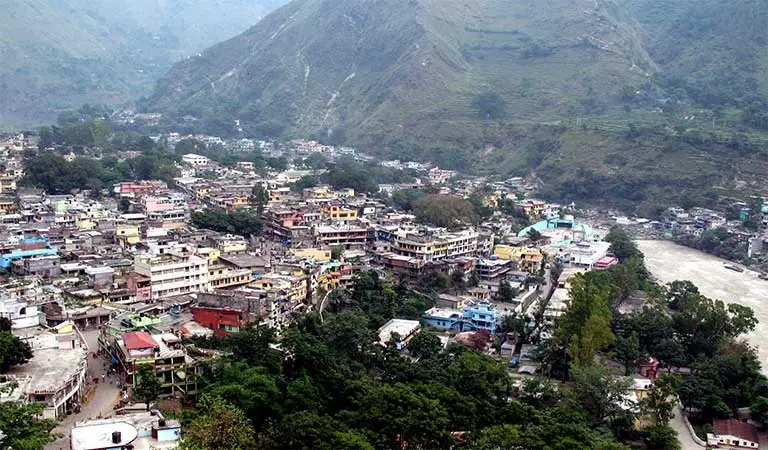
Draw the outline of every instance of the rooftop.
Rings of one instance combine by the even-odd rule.
[[[417,320],[392,319],[378,329],[379,342],[381,345],[385,345],[390,341],[392,333],[395,333],[402,338],[407,337],[420,328],[420,322]]]
[[[71,431],[70,445],[72,450],[89,450],[129,446],[135,450],[143,450],[156,449],[160,450],[177,448],[180,435],[180,423],[175,420],[165,419],[157,412],[141,412],[115,417],[78,422],[77,421]],[[159,441],[151,437],[153,428],[158,428],[160,420],[165,420],[165,425],[162,429],[171,431],[169,440]],[[112,432],[120,432],[120,442],[116,444],[112,439]]]

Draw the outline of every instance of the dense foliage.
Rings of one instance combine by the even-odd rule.
[[[12,367],[26,362],[33,357],[30,345],[16,336],[12,335],[10,330],[4,330],[0,332],[0,373],[5,373]]]
[[[40,418],[45,405],[38,403],[23,404],[14,402],[0,402],[0,430],[2,430],[2,447],[10,449],[41,450],[54,439],[49,433],[56,424],[56,420]]]
[[[207,209],[202,211],[193,212],[191,217],[192,225],[198,228],[207,229],[215,231],[240,235],[246,237],[259,234],[262,226],[260,218],[250,212],[244,211],[239,211],[229,212],[212,209]]]
[[[397,314],[407,316],[430,304],[404,288],[388,286],[372,272],[361,274],[350,291],[321,316],[314,314],[301,317],[284,332],[278,347],[272,329],[253,328],[231,335],[221,342],[234,352],[214,367],[203,390],[203,402],[195,417],[186,417],[196,430],[188,439],[187,448],[223,448],[211,443],[228,435],[230,448],[287,449],[384,449],[407,447],[432,448],[494,448],[622,450],[607,422],[594,424],[591,413],[582,408],[578,396],[556,390],[549,382],[525,383],[515,400],[512,380],[502,364],[467,347],[455,344],[444,350],[438,339],[425,331],[413,341],[413,352],[421,356],[417,361],[401,356],[395,348],[378,345],[375,331],[380,324]],[[228,405],[219,408],[227,414],[212,414],[210,404]],[[232,444],[250,435],[254,435],[253,444]],[[227,431],[217,438],[216,427]]]
[[[176,176],[177,172],[174,161],[162,152],[154,151],[148,151],[139,156],[122,161],[118,161],[116,157],[107,157],[100,160],[85,156],[76,158],[70,162],[59,154],[48,152],[41,153],[26,160],[24,177],[21,181],[22,185],[44,188],[48,194],[70,194],[73,190],[88,189],[96,193],[116,182],[131,180],[160,180],[171,181]]]
[[[436,194],[424,196],[413,204],[413,210],[416,217],[417,221],[434,226],[451,228],[463,226],[477,222],[479,216],[472,203],[466,199],[457,196]]]
[[[701,235],[696,235],[682,234],[675,237],[674,241],[679,244],[694,248],[719,257],[733,261],[747,261],[747,242],[743,237],[732,233],[724,228],[716,228],[704,231]]]

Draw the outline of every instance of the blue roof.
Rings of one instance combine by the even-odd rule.
[[[38,256],[52,256],[58,254],[58,250],[46,248],[47,249],[23,250],[17,250],[0,256],[0,268],[6,268],[10,267],[12,262],[16,260]]]

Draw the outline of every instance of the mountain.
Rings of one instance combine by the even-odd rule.
[[[148,93],[154,83],[174,62],[239,33],[255,23],[270,10],[285,3],[279,0],[0,0],[0,7],[5,14],[0,33],[0,107],[0,126],[42,123],[54,119],[59,111],[78,107],[85,103],[112,104],[133,100]]]
[[[242,127],[254,133],[281,132],[285,135],[320,135],[357,143],[445,143],[475,145],[487,137],[498,136],[504,122],[535,122],[588,114],[615,106],[622,86],[644,83],[658,68],[643,47],[639,27],[612,3],[601,0],[353,0],[294,0],[242,34],[177,64],[160,82],[144,107],[178,117],[239,119]]]

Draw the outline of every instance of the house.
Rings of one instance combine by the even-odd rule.
[[[707,444],[709,448],[729,450],[754,449],[759,449],[759,437],[756,428],[751,424],[735,419],[720,419],[713,422],[714,433],[707,433]]]
[[[184,163],[194,167],[205,166],[209,164],[209,159],[206,157],[201,155],[195,154],[189,153],[191,154],[186,154],[182,156],[182,160]]]
[[[385,346],[392,341],[393,337],[397,337],[395,344],[397,349],[401,350],[406,347],[408,343],[414,336],[418,334],[421,328],[419,321],[415,320],[391,319],[381,327],[379,329],[377,333],[379,337],[379,344]]]
[[[424,312],[422,319],[427,325],[438,329],[458,331],[462,332],[469,331],[486,330],[493,334],[496,330],[497,325],[500,315],[494,305],[488,302],[470,302],[461,310],[434,307]]]

